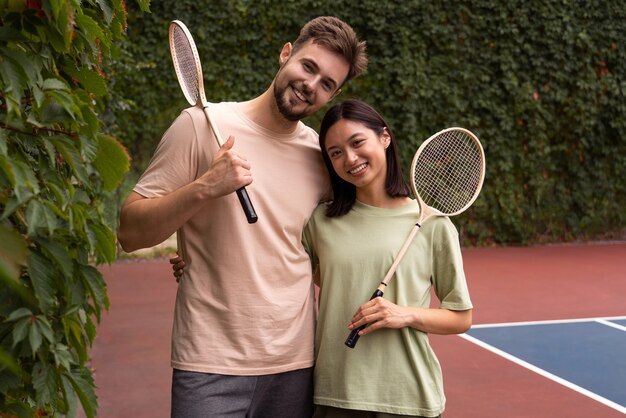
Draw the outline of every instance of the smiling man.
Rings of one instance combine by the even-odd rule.
[[[214,104],[210,109],[219,129],[228,139],[219,150],[201,108],[185,109],[163,136],[149,166],[123,205],[118,236],[120,243],[126,252],[155,245],[177,232],[179,252],[187,264],[177,294],[172,339],[172,417],[306,417],[312,414],[312,378],[314,331],[314,298],[309,257],[301,244],[302,230],[318,203],[330,190],[315,131],[299,120],[316,112],[338,94],[342,85],[365,70],[367,65],[365,45],[345,22],[333,17],[319,17],[307,23],[294,43],[285,43],[279,55],[280,68],[268,89],[253,100]],[[247,223],[234,191],[246,186],[260,220],[252,225]]]

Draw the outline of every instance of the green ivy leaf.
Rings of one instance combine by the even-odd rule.
[[[55,276],[58,274],[52,266],[49,259],[38,253],[34,252],[28,256],[27,261],[28,267],[27,269],[39,302],[39,305],[44,313],[48,313],[49,310],[54,301],[55,290],[54,281]]]
[[[33,383],[36,393],[36,400],[39,405],[45,405],[55,400],[57,389],[56,372],[50,364],[44,363],[37,363],[33,370]]]
[[[31,352],[34,357],[37,351],[41,345],[43,339],[40,329],[36,326],[37,320],[30,322],[28,331],[29,343],[31,348]]]
[[[107,135],[99,135],[99,147],[97,156],[94,161],[94,165],[98,171],[102,179],[105,190],[112,191],[120,184],[124,177],[130,166],[130,159],[126,150],[115,138]]]
[[[31,310],[27,308],[23,307],[17,309],[10,314],[5,321],[6,322],[10,322],[15,321],[32,316],[33,315]]]
[[[67,410],[66,417],[72,417],[76,416],[77,407],[77,403],[75,393],[70,383],[66,378],[62,377],[61,382],[63,392],[63,396],[66,402],[67,406]],[[58,354],[58,357],[68,356],[69,354],[66,349],[62,354]],[[69,369],[69,362],[67,367],[63,366],[65,369]],[[57,351],[55,351],[55,359],[57,356]]]
[[[16,62],[8,57],[2,57],[0,60],[0,78],[2,79],[4,86],[4,94],[6,98],[6,103],[9,113],[20,115],[21,111],[20,106],[23,92],[27,85],[27,76],[22,67]]]
[[[67,66],[62,70],[82,85],[83,88],[98,97],[104,96],[108,94],[108,91],[105,79],[96,71],[85,67],[81,68],[74,68]]]
[[[43,203],[36,199],[32,199],[28,204],[25,215],[29,235],[34,235],[40,229],[46,230],[51,237],[58,226],[57,218],[55,214],[45,202]]]
[[[79,13],[75,16],[76,22],[85,35],[90,41],[94,43],[98,40],[102,41],[106,39],[106,38],[102,29],[96,21],[89,16],[82,13]]]
[[[37,237],[36,241],[41,249],[47,254],[49,259],[53,261],[57,268],[61,271],[65,278],[70,279],[73,277],[73,267],[72,257],[67,248],[51,238],[47,237]]]
[[[37,303],[31,289],[23,285],[19,280],[19,276],[22,270],[22,266],[25,266],[28,254],[27,244],[25,239],[15,231],[0,225],[0,280],[6,287],[11,289],[15,292],[30,306],[36,307]],[[30,313],[30,310],[24,308],[26,312]]]
[[[113,16],[113,9],[112,5],[111,0],[96,0],[96,2],[100,7],[103,12],[105,20],[107,24],[110,24]]]
[[[63,377],[68,379],[80,401],[87,418],[91,418],[95,417],[95,411],[97,407],[97,399],[94,390],[94,386],[92,377],[86,373],[82,373],[72,370],[63,374]]]
[[[151,0],[137,0],[138,5],[139,4],[141,11],[145,12],[146,13],[150,13],[150,7],[149,9],[150,1]]]
[[[89,184],[90,183],[84,162],[77,150],[74,144],[65,138],[57,138],[54,142],[55,147],[72,169],[76,178],[85,184]]]
[[[96,256],[96,259],[100,262],[112,263],[115,259],[116,253],[116,238],[110,228],[102,224],[89,223],[88,229],[91,231],[90,236],[90,240]]]
[[[71,354],[67,346],[63,344],[59,343],[52,346],[52,352],[54,355],[55,360],[55,364],[60,368],[66,370],[70,370],[73,363],[75,363]]]
[[[106,292],[106,284],[101,273],[94,267],[86,265],[80,265],[78,270],[84,283],[95,303],[96,309],[96,313],[99,318],[100,312],[100,306],[104,306],[106,310],[109,309],[109,301]]]
[[[2,271],[6,272],[7,276],[5,280],[10,280],[17,281],[22,267],[26,265],[26,259],[28,252],[26,240],[18,233],[14,230],[1,225],[0,226],[0,266],[2,266]]]
[[[80,110],[78,105],[75,100],[75,97],[70,93],[65,91],[57,90],[47,90],[47,95],[52,98],[70,115],[73,120],[80,118]]]
[[[57,90],[69,92],[71,90],[70,89],[68,85],[65,81],[55,78],[48,78],[43,81],[41,88],[45,91]]]
[[[30,317],[18,320],[15,324],[12,332],[13,346],[14,347],[24,340],[27,337],[31,321]]]

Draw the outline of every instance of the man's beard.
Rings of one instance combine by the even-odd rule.
[[[293,111],[293,106],[286,97],[286,91],[290,86],[279,88],[276,84],[274,87],[274,97],[279,111],[287,120],[292,121],[299,121],[308,115],[307,111],[297,112]]]

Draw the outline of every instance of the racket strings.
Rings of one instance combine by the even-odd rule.
[[[445,214],[453,214],[463,210],[467,205],[471,203],[475,195],[480,189],[481,183],[483,158],[480,147],[470,136],[460,131],[447,131],[436,137],[422,150],[416,162],[413,175],[415,190],[427,205]]]
[[[199,84],[197,63],[193,49],[189,40],[183,30],[179,26],[175,26],[173,30],[173,37],[174,41],[172,51],[176,58],[174,62],[182,78],[184,85],[185,93],[188,98],[192,99],[194,104],[199,103]]]

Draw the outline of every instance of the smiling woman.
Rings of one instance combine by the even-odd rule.
[[[364,202],[392,205],[403,204],[402,198],[408,198],[410,191],[401,170],[398,160],[398,151],[393,135],[386,121],[374,110],[361,102],[348,100],[330,109],[325,115],[320,128],[320,145],[323,150],[323,158],[331,179],[334,198],[327,208],[327,215],[332,216],[339,216],[347,213],[357,197]],[[352,183],[352,179],[362,185],[372,182],[371,187],[359,187]]]
[[[419,203],[408,197],[409,189],[399,167],[394,137],[387,123],[372,107],[360,101],[348,100],[331,108],[322,121],[319,138],[324,160],[332,181],[333,201],[319,206],[305,227],[303,243],[314,265],[318,267],[320,292],[318,321],[315,340],[316,363],[314,377],[316,418],[355,417],[366,416],[365,411],[380,412],[390,416],[439,417],[445,406],[441,368],[428,342],[428,334],[454,334],[463,332],[471,326],[472,308],[463,268],[457,231],[448,218],[438,217],[423,224],[420,234],[414,235],[415,222],[421,214]],[[362,305],[387,271],[394,275],[395,280],[386,293],[386,299],[375,297]],[[364,337],[358,348],[346,349],[343,342],[350,331],[358,334],[351,341]],[[401,263],[392,263],[400,247],[407,248]],[[432,289],[440,302],[439,308],[430,308],[430,297]],[[413,238],[406,247],[406,236]]]
[[[335,171],[340,178],[356,186],[357,190],[357,199],[366,204],[380,204],[380,200],[387,200],[391,203],[405,203],[387,195],[384,188],[384,183],[386,179],[386,161],[385,152],[391,141],[389,133],[386,128],[379,129],[379,134],[357,122],[342,119],[329,129],[325,141],[326,150]]]

